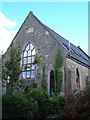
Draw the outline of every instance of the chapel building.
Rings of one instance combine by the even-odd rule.
[[[60,48],[62,53],[63,61],[63,66],[62,70],[63,76],[62,88],[62,92],[66,94],[70,94],[72,91],[77,90],[81,90],[86,87],[87,87],[89,79],[88,71],[90,70],[90,58],[78,45],[78,47],[74,45],[64,38],[47,26],[40,21],[33,13],[34,12],[30,12],[20,28],[13,40],[11,44],[11,45],[15,45],[19,41],[22,46],[22,52],[21,56],[22,62],[21,60],[22,73],[20,77],[22,77],[25,81],[26,85],[29,85],[34,82],[35,84],[36,82],[37,87],[40,87],[41,83],[42,71],[42,64],[37,64],[39,65],[33,64],[33,63],[36,56],[40,57],[40,63],[42,63],[42,62],[46,64],[45,74],[47,86],[48,93],[52,94],[54,87],[55,82],[54,79],[54,70],[53,66],[55,61],[55,57],[57,52],[57,49]],[[8,60],[9,59],[9,55],[10,45],[4,56],[4,61]],[[27,66],[26,69],[25,68],[24,70],[25,66]]]

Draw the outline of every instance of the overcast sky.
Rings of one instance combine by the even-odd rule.
[[[39,2],[30,3],[32,2],[2,2],[2,4],[0,4],[0,50],[6,51],[14,37],[20,27],[30,11],[34,11],[33,12],[39,19],[42,22],[51,28],[65,38],[75,45],[78,46],[80,46],[87,54],[88,52],[88,2],[52,2],[54,3],[48,2],[43,3]]]

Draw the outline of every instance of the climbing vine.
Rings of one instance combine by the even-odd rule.
[[[42,66],[42,70],[41,83],[41,88],[44,90],[46,90],[46,84],[45,71],[46,64],[44,62],[44,57],[42,63],[41,61]],[[33,64],[35,64],[39,65],[40,63],[40,56],[36,56],[34,60]]]
[[[46,85],[45,72],[45,63],[43,63],[42,70],[42,74],[41,87],[42,89],[46,90]]]
[[[59,95],[61,90],[62,84],[62,77],[63,79],[62,71],[63,59],[61,54],[61,50],[58,48],[55,59],[54,68],[54,72],[55,86],[55,94],[58,95]]]

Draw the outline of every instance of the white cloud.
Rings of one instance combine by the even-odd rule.
[[[4,53],[5,52],[9,46],[11,42],[17,31],[13,30],[13,26],[14,28],[16,26],[16,22],[14,21],[12,21],[4,16],[4,14],[0,12],[0,52],[2,49]]]

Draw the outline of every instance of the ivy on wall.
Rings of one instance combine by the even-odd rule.
[[[46,85],[45,72],[45,63],[43,63],[42,70],[42,74],[41,87],[42,89],[46,90]]]
[[[62,84],[63,74],[62,76],[62,71],[63,59],[61,54],[61,50],[58,48],[55,59],[54,68],[54,73],[55,87],[55,95],[59,95],[61,90]]]

